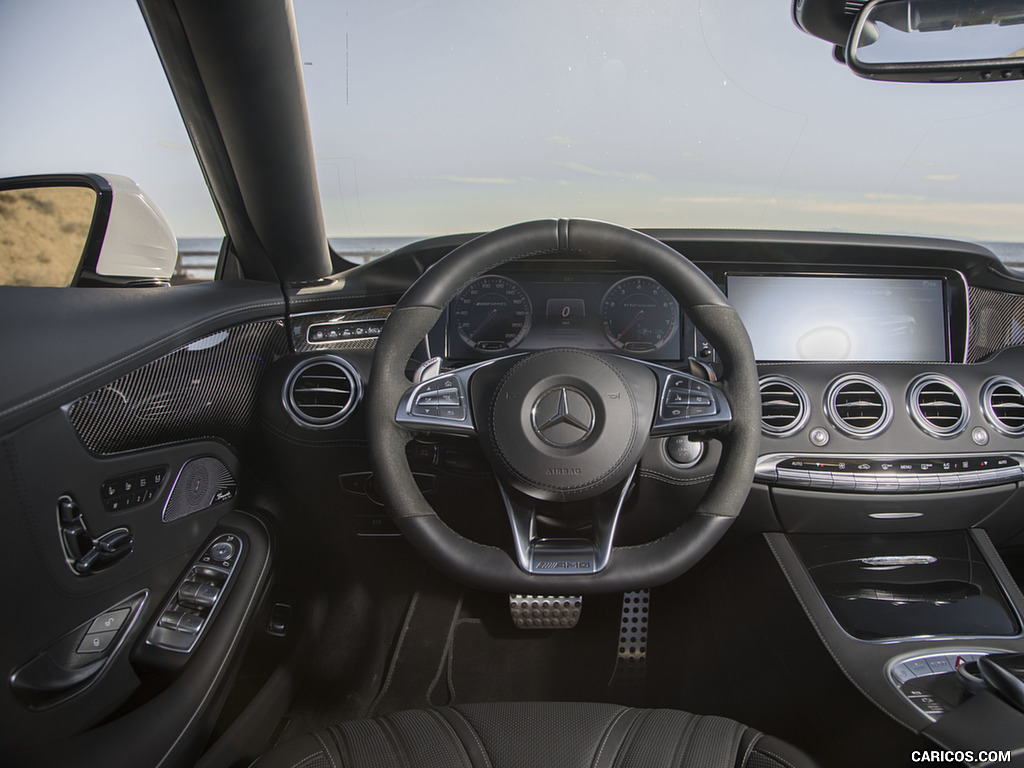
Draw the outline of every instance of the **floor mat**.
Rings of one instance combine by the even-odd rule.
[[[477,593],[468,598],[455,633],[450,656],[449,678],[454,700],[459,703],[494,701],[607,701],[609,694],[608,685],[616,660],[621,596],[589,596],[584,599],[580,620],[575,628],[566,630],[516,630],[510,616],[507,596]]]

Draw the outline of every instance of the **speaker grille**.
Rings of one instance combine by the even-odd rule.
[[[162,513],[162,521],[171,522],[208,508],[214,504],[234,498],[236,490],[235,480],[226,466],[218,459],[211,457],[199,457],[188,461],[182,466],[175,480]]]
[[[907,403],[910,414],[918,427],[928,434],[939,438],[951,437],[961,433],[967,424],[970,413],[964,392],[951,380],[938,374],[925,374],[914,380],[908,390]]]
[[[981,393],[982,408],[987,419],[995,429],[1003,434],[1013,436],[1024,434],[1024,390],[1018,382],[1007,377],[993,377],[983,385]]]
[[[293,420],[302,426],[313,429],[327,429],[343,423],[353,411],[361,395],[361,385],[359,376],[347,361],[337,356],[327,355],[304,360],[291,373],[286,381],[284,389],[284,403]]]
[[[880,383],[866,375],[854,374],[841,377],[831,383],[826,394],[825,411],[836,428],[850,436],[860,438],[868,438],[878,435],[887,428],[892,418],[892,404],[888,394]]]
[[[764,434],[776,437],[785,437],[794,434],[802,428],[809,418],[808,398],[802,388],[794,380],[780,376],[768,376],[760,380],[760,389],[762,416],[762,430]]]

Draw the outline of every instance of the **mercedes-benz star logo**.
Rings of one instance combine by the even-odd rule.
[[[550,389],[539,397],[534,404],[531,414],[531,422],[535,432],[542,441],[552,446],[561,448],[573,446],[581,442],[591,434],[594,426],[594,409],[589,399],[580,391],[570,387],[563,386]]]

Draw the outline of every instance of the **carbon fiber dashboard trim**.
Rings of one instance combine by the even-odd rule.
[[[289,351],[282,320],[269,320],[243,324],[200,338],[165,355],[65,406],[69,420],[84,445],[95,454],[110,454],[183,440],[214,437],[236,444],[248,438],[257,423],[257,391],[266,367],[275,359]]]
[[[994,353],[1009,347],[1024,345],[1024,295],[973,287],[969,287],[969,329],[967,363],[979,362]]]

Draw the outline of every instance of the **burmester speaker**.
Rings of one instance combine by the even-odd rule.
[[[214,457],[199,457],[187,461],[181,468],[175,480],[162,513],[162,521],[171,522],[208,508],[214,504],[231,499],[235,496],[236,490],[235,480],[225,465]]]

